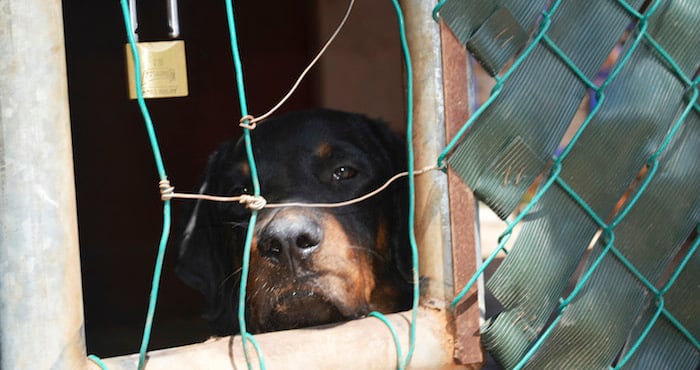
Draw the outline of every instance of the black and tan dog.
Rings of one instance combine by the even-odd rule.
[[[410,250],[406,241],[406,201],[403,180],[374,197],[355,204],[336,208],[311,208],[293,207],[262,209],[254,229],[246,302],[247,324],[253,333],[325,324],[361,317],[373,310],[391,312],[408,308],[410,304]],[[327,203],[345,201],[368,193],[405,168],[405,151],[401,141],[382,123],[359,115],[327,110],[314,110],[292,113],[263,122],[251,133],[262,195],[268,203],[299,202]],[[249,224],[250,211],[240,204],[197,201],[187,204],[179,232],[179,255],[177,272],[184,281],[204,294],[207,306],[205,316],[219,336],[239,331],[236,313],[245,234]],[[200,193],[229,196],[252,192],[251,178],[243,141],[223,143],[210,158],[199,189]]]

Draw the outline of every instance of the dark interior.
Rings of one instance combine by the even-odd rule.
[[[127,41],[119,1],[103,2],[65,0],[63,6],[81,253],[85,321],[88,352],[103,357],[137,352],[141,339],[162,222],[162,205],[158,192],[158,178],[145,128],[137,103],[127,97],[124,45]],[[181,38],[185,40],[188,66],[189,96],[181,98],[151,99],[147,101],[155,126],[169,179],[179,192],[193,189],[209,155],[220,142],[240,134],[240,114],[223,1],[179,1]],[[400,131],[403,114],[401,63],[394,18],[389,3],[376,7],[372,1],[359,1],[344,34],[332,48],[328,58],[313,71],[281,111],[320,106],[358,111],[388,120]],[[248,1],[235,2],[237,28],[244,69],[249,110],[254,114],[262,114],[283,96],[338,22],[347,4],[319,1],[270,2]],[[184,285],[173,273],[174,251],[169,245],[161,282],[161,287],[149,350],[202,341],[209,335],[207,324],[201,319],[202,301],[199,293]],[[166,40],[168,31],[164,1],[139,1],[140,41]],[[181,204],[173,201],[173,212],[175,221]]]

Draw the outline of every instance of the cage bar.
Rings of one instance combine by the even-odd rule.
[[[417,320],[416,349],[409,368],[478,368],[482,361],[478,338],[479,311],[476,300],[469,300],[468,307],[460,307],[461,336],[459,350],[455,353],[454,317],[447,307],[454,294],[453,272],[469,277],[473,273],[476,257],[473,228],[474,200],[468,196],[450,203],[447,176],[439,171],[419,176],[416,182],[417,199],[416,228],[420,258],[420,270],[422,279],[421,304]],[[449,133],[468,113],[466,75],[468,66],[465,51],[456,51],[457,58],[450,59],[449,76],[459,79],[451,86],[443,86],[443,61],[441,55],[441,31],[440,26],[433,21],[431,14],[434,4],[412,0],[403,2],[414,71],[414,148],[416,152],[416,169],[434,164],[446,143],[446,113],[449,118]],[[267,368],[393,369],[398,365],[396,347],[387,326],[374,317],[330,326],[256,335]],[[187,369],[201,367],[204,363],[209,368],[246,368],[240,335],[183,347],[149,352],[148,370],[167,369]],[[387,315],[397,331],[403,353],[407,353],[411,312]],[[111,370],[132,369],[139,359],[136,354],[104,360]],[[460,207],[460,217],[453,218],[451,222],[469,222],[456,240],[451,240],[450,207]],[[457,108],[445,111],[443,89],[452,89],[449,95],[452,101],[464,101]],[[460,266],[457,272],[452,269],[453,242],[460,242]],[[469,190],[452,184],[452,194]],[[447,47],[463,49],[459,44],[452,43]],[[254,369],[258,366],[256,359],[251,360]],[[462,83],[461,91],[456,85]]]
[[[0,127],[0,298],[0,368],[14,369],[29,368],[82,369],[98,367],[86,357],[85,347],[75,197],[61,10],[61,4],[44,0],[0,0]],[[450,218],[447,178],[444,173],[434,172],[417,180],[417,230],[421,260],[420,270],[428,283],[423,287],[417,321],[416,350],[409,368],[464,368],[454,362],[455,339],[452,313],[446,309],[453,294]],[[269,368],[391,369],[397,366],[397,351],[389,329],[375,317],[335,325],[256,335]],[[432,3],[409,0],[403,2],[416,75],[415,144],[417,168],[433,164],[445,143],[445,119],[439,26],[431,19]],[[233,336],[181,347],[149,352],[146,369],[245,368],[240,336]],[[403,353],[407,354],[411,312],[387,315],[397,331]],[[134,368],[138,355],[129,355],[104,360],[110,369]]]
[[[262,349],[266,369],[368,369],[395,369],[397,365],[396,347],[388,328],[376,318],[367,318],[336,325],[261,334],[254,336]],[[146,365],[147,370],[179,370],[203,368],[214,369],[247,369],[240,336],[214,339],[200,344],[150,352]],[[462,368],[453,364],[451,335],[449,331],[448,318],[444,311],[431,309],[420,309],[418,318],[416,350],[409,368],[418,369],[453,369]],[[408,347],[408,334],[411,316],[410,311],[387,316],[396,329],[404,355]],[[104,361],[111,370],[130,370],[135,368],[139,358],[137,354],[111,358]],[[253,369],[259,369],[255,351],[251,346],[249,351]],[[93,369],[99,369],[96,364]]]
[[[479,267],[480,261],[477,221],[477,209],[474,194],[452,169],[447,168],[450,211],[451,248],[453,264],[453,294],[458,294]],[[443,75],[446,139],[451,140],[470,117],[471,112],[470,87],[473,83],[474,79],[466,50],[441,19],[440,24]],[[480,339],[480,326],[481,322],[480,303],[483,299],[478,293],[476,283],[454,311],[455,329],[455,358],[459,363],[478,367],[485,361]]]
[[[80,268],[71,140],[61,2],[45,0],[0,0],[0,369],[86,369]]]

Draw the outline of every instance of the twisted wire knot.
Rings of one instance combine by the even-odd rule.
[[[244,194],[240,196],[239,203],[246,205],[247,208],[254,210],[260,210],[265,207],[267,203],[266,199],[261,196],[257,196]]]
[[[161,195],[161,200],[165,201],[170,200],[173,198],[174,192],[174,188],[167,179],[164,179],[159,182],[159,187]]]
[[[253,119],[255,119],[255,117],[251,115],[247,115],[243,117],[242,117],[239,122],[239,126],[251,130],[255,129],[257,125],[257,122]]]

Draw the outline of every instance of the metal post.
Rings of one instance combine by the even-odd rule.
[[[480,259],[477,237],[478,230],[476,223],[477,212],[475,199],[473,193],[452,169],[448,167],[448,179],[450,203],[451,233],[453,268],[454,294],[458,294],[477,270]],[[444,88],[445,99],[446,136],[450,141],[470,117],[470,106],[474,99],[473,89],[469,89],[474,81],[466,50],[441,20],[440,24],[441,30]],[[480,340],[480,314],[478,290],[474,285],[465,297],[454,309],[455,331],[455,358],[459,363],[478,368],[484,361]]]
[[[0,369],[77,369],[86,368],[75,198],[68,102],[61,2],[46,0],[0,0]]]
[[[466,52],[447,29],[433,20],[432,11],[438,1],[403,0],[406,17],[407,37],[414,67],[414,145],[416,152],[416,168],[435,164],[446,143],[469,117],[468,66]],[[476,271],[475,224],[475,202],[472,193],[455,174],[449,171],[449,176],[436,172],[416,178],[416,230],[420,251],[420,269],[422,280],[422,304],[446,310],[456,292],[460,291],[468,279]],[[476,289],[472,289],[469,296],[448,317],[453,321],[455,350],[454,357],[458,363],[478,368],[483,361],[479,339],[479,313]]]
[[[445,145],[444,104],[440,34],[439,25],[433,21],[431,13],[436,2],[420,0],[405,0],[401,2],[404,10],[407,36],[413,67],[414,97],[414,135],[415,165],[416,169],[436,164],[438,156]],[[422,280],[422,304],[444,309],[452,296],[452,265],[450,247],[450,228],[448,188],[446,176],[440,172],[435,171],[416,177],[416,224],[415,229],[420,255],[420,273]]]

